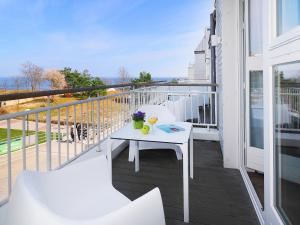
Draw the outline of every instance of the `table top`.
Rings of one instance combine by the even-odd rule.
[[[157,123],[154,127],[154,132],[151,131],[151,127],[149,134],[145,135],[138,129],[134,129],[132,123],[129,123],[117,131],[112,134],[110,138],[113,139],[132,140],[139,141],[156,142],[169,143],[180,144],[187,143],[189,139],[191,130],[192,130],[192,125],[191,123],[183,122],[174,122],[170,123]],[[168,133],[158,128],[157,126],[163,124],[169,124],[179,126],[185,129],[182,131],[172,133]]]

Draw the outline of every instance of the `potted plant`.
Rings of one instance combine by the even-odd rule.
[[[140,111],[135,112],[137,113],[133,113],[132,117],[133,123],[133,127],[136,129],[142,129],[144,124],[145,113]]]

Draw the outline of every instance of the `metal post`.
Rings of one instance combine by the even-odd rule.
[[[10,194],[12,189],[12,173],[11,156],[11,122],[9,118],[7,121],[7,152],[8,168],[8,194]]]
[[[46,121],[46,139],[47,143],[46,147],[47,151],[47,169],[48,171],[51,170],[51,112],[50,108],[47,110]],[[50,96],[48,96],[48,106],[50,107]]]
[[[23,170],[26,170],[26,141],[25,126],[25,117],[23,117],[22,120],[22,150],[23,166]]]

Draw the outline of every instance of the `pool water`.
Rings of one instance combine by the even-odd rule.
[[[20,150],[22,147],[22,139],[20,138],[18,138],[11,141],[11,151],[13,151]],[[0,142],[0,155],[7,153],[7,142]]]

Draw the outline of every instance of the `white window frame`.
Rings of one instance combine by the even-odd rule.
[[[265,205],[265,217],[267,224],[278,225],[285,225],[276,207],[275,170],[275,163],[274,132],[274,87],[274,83],[273,66],[278,64],[294,62],[300,60],[300,26],[294,28],[287,32],[277,36],[276,16],[276,0],[268,0],[264,2],[264,11],[265,13],[263,18],[264,24],[264,45],[263,49],[264,63],[264,107],[265,111],[264,112],[265,118],[270,118],[264,121],[264,125],[265,129],[264,134],[264,144],[266,149],[264,162],[265,180],[264,186],[265,190],[265,195],[264,199]]]
[[[246,110],[247,105],[244,98],[244,93],[247,97],[249,95],[246,91],[246,77],[249,74],[246,74],[248,69],[249,63],[254,63],[255,66],[259,63],[255,63],[258,57],[262,57],[262,54],[258,54],[254,56],[255,57],[249,55],[250,51],[248,42],[249,38],[249,34],[247,30],[248,16],[248,0],[244,0],[245,2],[245,20],[243,25],[242,20],[242,5],[243,1],[239,1],[238,8],[237,10],[240,12],[238,16],[239,24],[239,46],[240,64],[239,89],[241,94],[239,96],[239,111],[240,109],[239,124],[240,130],[239,143],[240,149],[239,154],[239,169],[241,173],[243,179],[253,205],[257,214],[259,220],[261,224],[265,224],[265,218],[264,214],[263,207],[259,199],[255,189],[248,175],[246,167],[246,156],[247,144],[245,140],[247,133],[245,130],[248,129],[248,123],[246,120],[247,114]],[[253,57],[253,59],[246,65],[246,58]],[[256,68],[252,66],[253,69],[262,70],[264,69],[260,67]],[[244,31],[244,37],[242,36]]]
[[[245,61],[246,65],[245,65],[246,99],[246,126],[246,150],[247,154],[245,155],[246,159],[245,164],[251,169],[255,169],[255,170],[263,172],[263,160],[264,150],[250,145],[250,107],[250,75],[251,71],[263,71],[263,57],[262,53],[253,55],[250,54],[250,31],[251,33],[249,18],[251,19],[249,14],[250,10],[250,6],[249,2],[250,0],[245,0],[245,18],[246,50]]]

